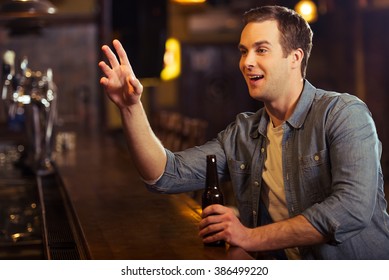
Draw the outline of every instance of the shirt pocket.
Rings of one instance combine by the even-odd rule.
[[[250,181],[251,170],[250,163],[246,161],[241,161],[233,159],[229,158],[231,159],[228,159],[228,165],[232,184],[234,187],[235,191],[238,191],[238,194],[242,193],[246,189],[248,188]]]
[[[331,177],[330,164],[328,150],[326,149],[312,154],[300,157],[300,183],[303,188],[303,192],[302,197],[306,197],[310,201],[310,205],[321,202],[331,193]]]
[[[241,161],[233,159],[229,158],[231,159],[228,159],[228,164],[230,173],[239,174],[250,174],[250,166],[249,162],[245,161]]]
[[[251,167],[249,162],[245,161],[241,161],[229,158],[228,161],[228,165],[232,184],[237,204],[238,204],[239,211],[242,217],[251,212],[252,204],[252,198],[250,186],[251,171]]]

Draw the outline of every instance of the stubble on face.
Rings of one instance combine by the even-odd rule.
[[[280,35],[277,22],[273,20],[248,23],[243,29],[239,46],[242,55],[240,61],[240,69],[247,83],[250,95],[254,99],[265,102],[271,102],[278,98],[284,91],[284,85],[288,78],[288,57],[285,56],[280,43]]]

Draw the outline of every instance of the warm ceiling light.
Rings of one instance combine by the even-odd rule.
[[[53,4],[46,0],[9,0],[4,2],[4,3],[0,5],[0,14],[5,15],[13,15],[17,16],[28,15],[54,14],[57,10]]]
[[[207,1],[205,0],[171,0],[174,2],[180,4],[199,4],[204,3]]]
[[[313,1],[309,0],[302,0],[298,2],[295,7],[296,12],[300,14],[306,21],[310,23],[316,21],[318,16],[317,7],[315,3]]]
[[[166,42],[164,58],[164,68],[161,73],[161,79],[165,81],[171,80],[178,77],[180,75],[181,71],[181,50],[180,43],[177,39],[173,38],[169,38]]]

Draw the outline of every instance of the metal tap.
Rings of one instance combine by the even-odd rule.
[[[53,172],[52,158],[53,134],[57,113],[57,88],[53,80],[53,73],[50,68],[44,73],[37,71],[33,71],[28,68],[28,60],[25,56],[19,65],[19,69],[15,69],[14,59],[15,55],[11,53],[4,53],[3,69],[10,69],[3,74],[3,86],[1,98],[8,113],[8,119],[14,119],[20,109],[24,115],[25,122],[24,127],[27,138],[27,155],[26,164],[39,175],[45,175]]]

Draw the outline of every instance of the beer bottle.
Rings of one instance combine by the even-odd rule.
[[[206,174],[206,179],[205,190],[202,196],[202,208],[203,210],[208,206],[212,204],[219,204],[224,205],[224,197],[219,187],[219,183],[218,179],[217,168],[216,155],[207,155]],[[220,240],[210,243],[206,243],[203,245],[210,246],[224,246],[225,244],[224,240]]]

